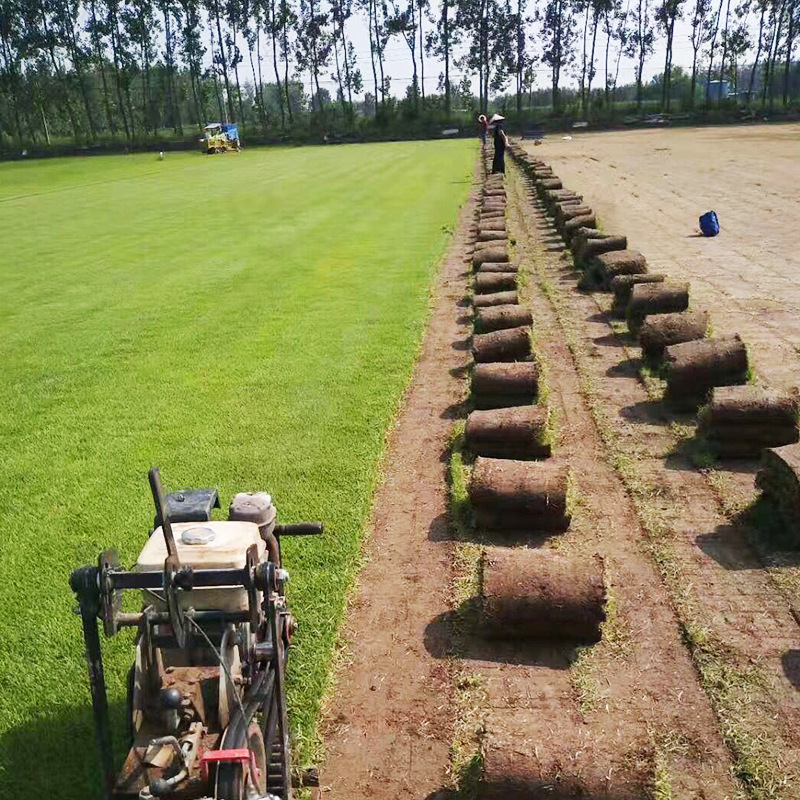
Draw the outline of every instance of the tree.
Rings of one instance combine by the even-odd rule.
[[[453,26],[451,12],[452,0],[441,0],[440,14],[436,22],[436,27],[433,32],[429,32],[426,38],[426,50],[430,56],[444,60],[444,72],[439,81],[439,89],[444,91],[445,99],[445,114],[449,116],[451,112],[452,92],[450,77],[450,66],[452,55],[452,48],[458,44],[459,38],[459,30]]]
[[[636,95],[637,109],[641,109],[642,101],[642,78],[645,61],[653,52],[655,39],[655,31],[651,15],[650,0],[636,0],[633,13],[633,27],[626,51],[629,56],[636,58]]]
[[[410,95],[412,99],[415,110],[419,109],[419,84],[416,55],[417,41],[417,22],[415,0],[408,0],[407,6],[402,9],[398,8],[395,0],[391,0],[394,14],[386,20],[386,29],[389,36],[397,35],[401,36],[409,50],[412,63],[413,72]]]
[[[699,52],[708,35],[709,17],[711,10],[711,0],[694,0],[694,4],[691,19],[691,29],[690,40],[693,52],[689,106],[694,107],[696,93],[696,82],[698,70],[698,60]]]
[[[539,17],[541,23],[542,61],[551,69],[552,107],[555,114],[561,111],[560,93],[560,80],[562,70],[574,61],[572,47],[576,37],[575,26],[575,21],[565,0],[548,0],[543,13]]]
[[[681,7],[683,0],[662,0],[656,11],[656,20],[659,27],[666,36],[665,61],[661,103],[662,110],[669,111],[670,105],[674,31],[676,22],[681,16]]]

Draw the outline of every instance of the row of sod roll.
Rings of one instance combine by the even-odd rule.
[[[600,640],[606,615],[606,577],[602,557],[578,558],[541,545],[550,537],[558,537],[570,528],[574,501],[574,477],[568,463],[558,455],[550,409],[543,391],[544,365],[533,344],[536,321],[525,301],[519,263],[507,225],[506,181],[503,175],[487,173],[488,155],[485,151],[481,198],[475,221],[472,278],[471,382],[461,446],[472,539],[481,545],[477,633],[490,646],[500,647],[493,661],[503,662],[504,646],[518,641],[565,642],[587,646]],[[510,721],[504,711],[503,725],[487,727],[483,741],[483,772],[477,788],[479,799],[536,797],[542,786],[569,784],[584,797],[607,792],[606,777],[617,756],[608,755],[592,776],[563,764],[554,751],[552,758],[535,758],[508,743],[527,739],[526,717],[523,712]],[[490,715],[506,705],[500,686],[489,681],[485,691]],[[577,752],[583,743],[569,740],[558,744]],[[611,789],[623,789],[615,776]]]
[[[545,162],[530,157],[520,146],[513,146],[511,154],[535,187],[539,202],[571,253],[575,266],[583,272],[578,286],[584,290],[614,293],[609,314],[624,321],[641,348],[643,362],[665,382],[664,401],[673,412],[697,414],[696,445],[712,459],[761,459],[755,483],[762,493],[762,499],[775,506],[792,541],[800,543],[800,404],[797,389],[787,393],[755,383],[747,348],[739,335],[713,336],[710,312],[690,304],[690,285],[649,270],[645,255],[630,247],[627,236],[600,230],[596,214],[583,196],[565,187],[562,181]]]

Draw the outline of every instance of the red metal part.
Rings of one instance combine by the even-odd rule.
[[[235,749],[217,750],[211,750],[204,752],[201,758],[201,768],[204,781],[208,779],[208,767],[210,763],[217,764],[224,762],[238,761],[243,765],[250,763],[251,754],[249,748],[233,748]]]

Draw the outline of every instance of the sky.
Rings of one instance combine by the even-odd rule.
[[[403,39],[398,37],[391,40],[385,54],[384,65],[385,73],[391,76],[391,91],[394,96],[403,96],[414,74],[409,50]],[[364,83],[365,91],[374,92],[374,86],[370,56],[369,36],[366,22],[355,16],[348,22],[347,34],[353,43]],[[679,20],[676,25],[673,49],[673,66],[681,66],[690,71],[693,53],[690,41],[691,26],[688,20]],[[645,82],[664,71],[665,43],[663,38],[658,38],[653,54],[646,63],[643,74]],[[440,61],[426,56],[424,60],[425,84],[425,93],[436,93],[443,65]],[[598,34],[596,48],[596,75],[593,86],[604,86],[605,38],[601,30]],[[620,64],[619,85],[635,82],[635,60],[623,56]],[[548,89],[551,83],[550,69],[540,62],[535,65],[536,78],[535,89]],[[580,53],[578,61],[562,81],[562,87],[577,86],[580,68]],[[319,83],[335,95],[336,83],[326,72]],[[459,83],[464,72],[451,64],[451,83]],[[612,42],[611,58],[612,72],[616,63],[616,51]],[[477,94],[477,80],[473,78],[473,91]],[[433,23],[426,22],[425,31],[433,28]],[[582,38],[577,43],[578,50],[582,52]],[[506,91],[514,92],[511,81]],[[308,85],[308,75],[302,78]],[[536,31],[535,23],[532,32]]]

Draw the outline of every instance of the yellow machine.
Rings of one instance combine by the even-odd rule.
[[[234,151],[238,152],[241,148],[238,131],[238,126],[235,124],[211,123],[204,127],[204,137],[201,141],[202,151],[207,154],[223,153],[229,151]]]

